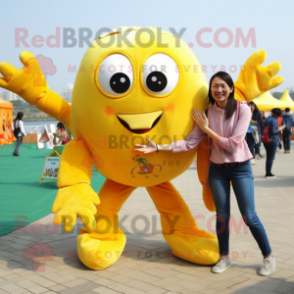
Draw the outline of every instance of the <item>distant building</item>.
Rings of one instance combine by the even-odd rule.
[[[11,101],[12,97],[11,92],[3,91],[1,95],[3,99],[9,102]]]
[[[0,92],[0,96],[5,100],[9,102],[18,100],[22,100],[22,98],[21,98],[17,95],[14,93],[10,91],[5,91],[1,93]]]
[[[69,83],[68,82],[67,87],[64,91],[63,93],[62,91],[61,97],[68,102],[71,102],[73,88],[73,84]]]

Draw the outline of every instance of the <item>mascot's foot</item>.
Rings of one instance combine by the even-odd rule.
[[[111,233],[105,234],[99,234],[94,232],[90,232],[83,228],[81,230],[77,240],[77,245],[78,255],[83,264],[89,268],[95,270],[101,270],[106,268],[110,266],[115,263],[123,252],[126,241],[125,235],[120,229],[118,234]]]
[[[195,230],[195,231],[184,233],[186,232],[176,232],[172,234],[163,235],[170,246],[174,255],[180,258],[197,264],[206,265],[211,265],[216,264],[220,257],[217,237],[207,232],[200,230]]]

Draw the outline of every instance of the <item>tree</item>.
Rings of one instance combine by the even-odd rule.
[[[278,99],[280,99],[283,94],[283,92],[275,92],[271,94],[273,95],[272,96]]]

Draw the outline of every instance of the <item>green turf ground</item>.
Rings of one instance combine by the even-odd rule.
[[[10,145],[4,145],[0,146],[0,236],[6,234],[15,230],[17,218],[26,220],[28,224],[33,222],[51,213],[51,208],[57,193],[56,181],[52,180],[44,180],[40,185],[40,178],[44,162],[46,156],[50,154],[53,150],[38,150],[36,144],[23,144],[20,148],[20,157],[12,157],[14,143]],[[105,179],[102,175],[95,171],[92,176],[92,181],[91,185],[95,191],[99,191]]]

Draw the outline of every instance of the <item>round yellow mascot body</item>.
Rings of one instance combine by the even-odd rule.
[[[97,164],[96,168],[107,178],[125,185],[147,187],[157,185],[170,180],[182,173],[191,163],[196,153],[195,149],[189,152],[172,154],[168,152],[154,153],[147,156],[136,154],[134,148],[136,143],[145,144],[147,136],[159,144],[166,144],[185,138],[193,128],[193,122],[190,115],[193,106],[204,110],[207,106],[207,83],[198,61],[190,49],[181,39],[164,32],[162,33],[161,42],[167,46],[161,48],[156,41],[146,45],[150,40],[150,34],[157,35],[156,30],[141,33],[141,43],[135,42],[139,35],[137,30],[129,31],[128,38],[130,44],[122,44],[120,49],[118,45],[120,34],[110,34],[100,38],[99,42],[106,44],[113,43],[113,45],[103,49],[95,40],[82,59],[76,79],[72,99],[72,119],[75,123],[75,135],[82,135],[90,151],[95,157]]]
[[[48,87],[37,61],[31,53],[25,51],[19,56],[25,67],[17,70],[11,65],[5,62],[0,65],[0,71],[4,78],[0,78],[0,86],[18,94],[28,102],[66,124],[75,138],[67,144],[62,154],[57,184],[59,188],[52,210],[56,214],[54,224],[64,223],[65,232],[72,230],[78,216],[85,226],[80,232],[78,239],[78,254],[81,261],[88,267],[95,270],[104,269],[116,262],[122,253],[126,242],[125,235],[118,225],[118,212],[126,200],[137,187],[145,187],[161,216],[162,232],[175,255],[191,262],[208,265],[216,263],[220,257],[217,238],[208,232],[199,229],[188,207],[181,196],[169,181],[176,177],[188,168],[196,155],[197,148],[183,153],[164,152],[144,154],[135,151],[135,144],[145,144],[147,136],[157,144],[167,144],[185,138],[194,127],[190,114],[193,107],[202,111],[207,108],[207,82],[197,59],[189,47],[178,37],[152,27],[145,28],[118,29],[95,40],[85,53],[78,71],[74,87],[71,106]],[[265,51],[259,51],[251,56],[246,63],[252,69],[241,73],[235,86],[236,99],[248,101],[282,82],[281,78],[271,79],[280,69],[279,63],[273,63],[270,70],[259,65],[265,60]],[[92,165],[107,178],[97,196],[90,186]],[[203,167],[197,171],[202,174],[201,184],[205,185],[206,168]],[[214,206],[205,204],[212,210]]]

